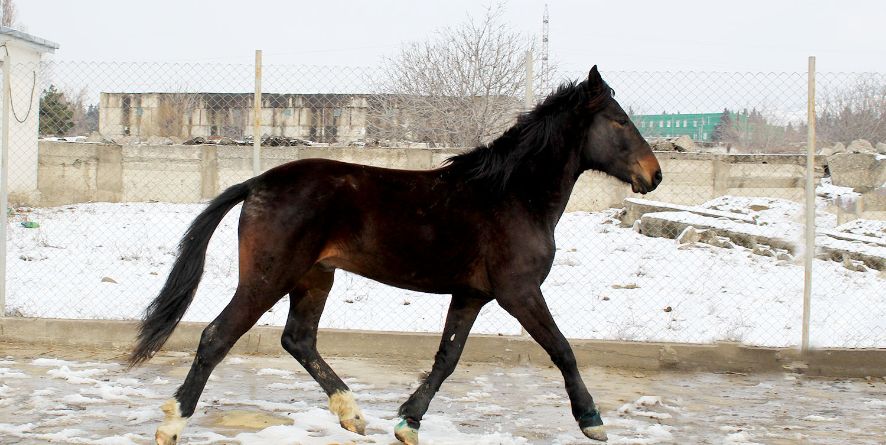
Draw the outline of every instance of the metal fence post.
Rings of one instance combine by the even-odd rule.
[[[525,78],[525,85],[524,108],[525,111],[530,111],[536,104],[533,85],[534,74],[533,71],[533,53],[531,49],[526,51],[525,71],[526,69]]]
[[[253,131],[253,172],[254,176],[258,176],[261,172],[261,94],[262,58],[262,50],[255,50],[255,79],[254,108]]]
[[[805,202],[805,246],[804,269],[803,316],[801,351],[805,355],[809,350],[809,330],[811,309],[812,265],[815,252],[815,211],[814,168],[816,135],[815,128],[815,57],[811,55],[808,59],[808,86],[807,121],[808,125],[806,167]]]
[[[7,48],[3,61],[2,74],[3,78],[2,107],[2,141],[2,146],[0,158],[0,207],[4,216],[4,220],[0,227],[0,317],[4,317],[6,313],[6,273],[8,209],[9,134],[9,119],[11,99],[11,57]]]

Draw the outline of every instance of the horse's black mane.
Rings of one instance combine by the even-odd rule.
[[[447,161],[451,171],[459,175],[465,182],[480,182],[494,193],[502,193],[506,188],[513,173],[518,167],[558,142],[562,143],[559,131],[570,116],[576,112],[595,113],[604,107],[615,93],[605,82],[593,91],[589,90],[586,81],[579,82],[572,81],[562,84],[556,90],[530,111],[520,115],[515,124],[491,143],[479,146],[467,152],[454,156]]]

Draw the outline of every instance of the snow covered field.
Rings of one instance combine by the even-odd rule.
[[[738,341],[752,345],[784,346],[800,344],[803,272],[801,263],[757,255],[744,248],[725,249],[704,244],[681,246],[669,239],[645,237],[618,225],[613,211],[596,213],[567,213],[557,228],[558,249],[553,269],[543,288],[548,303],[562,330],[570,338],[687,342]],[[158,292],[173,261],[179,237],[203,206],[199,204],[141,203],[91,203],[39,209],[22,209],[14,216],[9,234],[7,310],[21,316],[69,318],[136,319]],[[886,279],[880,271],[853,272],[834,262],[814,260],[812,343],[817,346],[886,347]],[[394,289],[339,270],[322,322],[321,327],[405,331],[440,331],[444,320],[449,297]],[[230,299],[236,284],[236,225],[239,207],[230,212],[211,241],[204,280],[184,320],[209,322]],[[484,333],[519,334],[520,326],[493,303],[482,312],[473,332]],[[283,325],[288,307],[285,298],[258,322],[262,324]],[[773,219],[768,230],[794,231],[789,214]],[[24,228],[19,221],[37,221],[40,228]],[[722,201],[717,208],[726,209],[731,203]]]

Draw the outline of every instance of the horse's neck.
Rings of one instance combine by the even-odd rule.
[[[553,228],[564,212],[573,189],[578,178],[582,172],[578,152],[568,151],[545,158],[531,168],[522,171],[520,180],[522,184],[520,197],[535,214],[548,223]]]

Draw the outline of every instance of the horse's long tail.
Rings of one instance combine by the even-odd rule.
[[[228,211],[249,196],[253,180],[249,180],[229,188],[213,200],[208,205],[189,227],[179,244],[179,253],[165,284],[158,295],[148,307],[141,323],[136,344],[129,358],[129,367],[136,366],[150,359],[168,339],[179,322],[192,301],[203,272],[207,247],[212,234]]]

